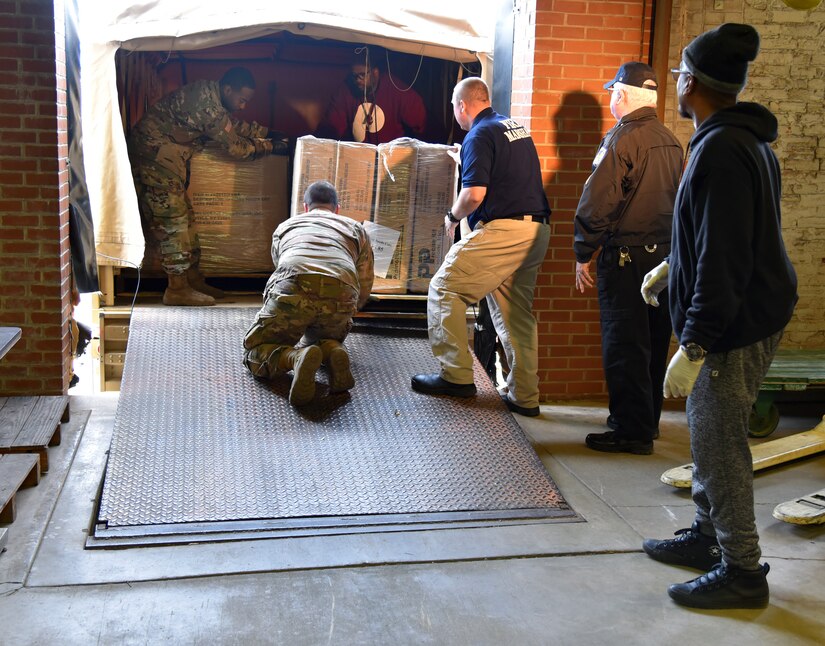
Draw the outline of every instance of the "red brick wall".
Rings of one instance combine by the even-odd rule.
[[[534,307],[539,323],[539,381],[543,400],[606,396],[602,367],[598,304],[594,288],[583,295],[574,289],[575,258],[572,251],[573,219],[578,200],[602,135],[616,122],[609,112],[609,96],[602,86],[624,61],[647,60],[650,38],[650,4],[639,0],[622,1],[552,0],[519,0],[516,4],[516,49],[514,53],[514,85],[512,114],[530,129],[541,157],[545,187],[553,212],[551,221],[552,235],[548,256],[539,277]]]
[[[624,60],[645,59],[650,37],[649,4],[642,0],[589,2],[585,0],[516,0],[516,39],[512,114],[532,130],[542,160],[545,183],[554,213],[551,248],[539,280],[535,306],[540,325],[540,381],[544,400],[605,395],[601,368],[598,308],[594,293],[581,296],[573,288],[572,217],[595,150],[603,133],[613,124],[602,85]],[[70,311],[68,239],[65,108],[65,70],[63,52],[63,0],[0,0],[0,123],[3,135],[0,145],[0,324],[23,327],[23,339],[0,364],[0,395],[65,393],[70,369],[68,315]]]
[[[63,0],[0,0],[0,191],[0,325],[21,327],[22,338],[0,363],[0,395],[59,394],[66,392],[71,367],[68,317],[71,310],[69,274],[67,155]]]

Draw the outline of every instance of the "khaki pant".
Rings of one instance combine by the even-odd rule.
[[[521,406],[532,407],[539,405],[538,374],[538,342],[537,325],[532,309],[536,278],[545,257],[550,237],[550,226],[534,222],[504,219],[478,225],[474,231],[453,246],[430,284],[428,298],[428,331],[433,353],[440,362],[442,378],[453,383],[466,384],[473,382],[473,360],[469,350],[466,317],[466,307],[486,297],[495,329],[503,345],[511,370],[506,380],[511,399]]]

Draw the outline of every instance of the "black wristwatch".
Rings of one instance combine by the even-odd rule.
[[[447,215],[448,220],[453,223],[459,223],[460,219],[455,218],[451,210],[448,210]]]
[[[680,346],[689,360],[693,362],[699,361],[705,358],[707,351],[697,343],[690,342]]]

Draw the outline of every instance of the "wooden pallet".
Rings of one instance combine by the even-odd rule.
[[[0,455],[0,523],[9,523],[14,522],[16,514],[15,497],[18,490],[25,487],[36,486],[40,480],[40,465],[38,456],[33,454],[13,454],[9,455]]]
[[[40,460],[40,468],[42,472],[48,471],[48,447],[57,445],[61,442],[60,431],[60,423],[69,421],[69,396],[34,396],[32,397],[0,397],[0,454],[19,453],[38,453]]]
[[[825,524],[825,489],[821,490],[793,500],[787,501],[776,506],[773,512],[774,518],[790,523],[802,525]]]
[[[825,452],[825,415],[823,420],[815,427],[809,431],[797,433],[778,439],[751,445],[754,472],[789,462],[801,458]],[[692,478],[693,463],[671,468],[662,474],[661,481],[665,484],[678,488],[691,488]]]

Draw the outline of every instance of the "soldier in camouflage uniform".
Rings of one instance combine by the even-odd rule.
[[[221,291],[206,284],[198,268],[201,250],[197,233],[194,228],[194,213],[186,191],[190,158],[210,140],[220,143],[232,157],[239,159],[253,159],[272,153],[273,145],[269,129],[254,122],[250,124],[232,118],[231,113],[244,108],[254,95],[255,81],[248,69],[237,67],[227,71],[219,82],[202,80],[191,83],[167,95],[151,107],[133,129],[129,141],[130,155],[135,172],[142,220],[148,243],[154,240],[160,247],[163,268],[169,278],[169,286],[164,293],[163,302],[168,305],[213,305],[216,297],[224,296]]]
[[[366,230],[359,222],[338,214],[338,196],[330,182],[320,181],[310,185],[304,195],[304,214],[292,217],[277,228],[272,238],[272,257],[276,268],[266,284],[263,306],[244,339],[244,363],[256,378],[267,380],[282,372],[294,371],[289,396],[290,403],[298,406],[309,403],[315,395],[315,374],[322,363],[328,367],[330,392],[347,391],[354,386],[349,357],[342,344],[352,325],[352,317],[366,302],[372,288],[374,275],[373,252]]]

